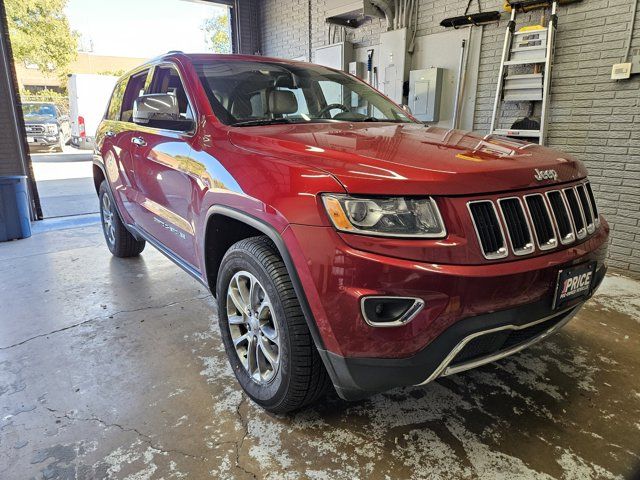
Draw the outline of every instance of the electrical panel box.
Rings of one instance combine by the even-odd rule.
[[[421,70],[415,70],[410,72],[409,87],[409,106],[414,116],[418,119],[425,122],[439,122],[440,107],[442,92],[443,69],[434,67]]]
[[[342,42],[319,47],[315,51],[315,59],[314,63],[343,71],[348,71],[349,65],[353,57],[353,45],[349,42]]]
[[[382,92],[398,104],[403,104],[403,86],[408,74],[409,65],[407,47],[407,28],[383,32],[380,36],[380,41],[379,74],[380,80],[379,85]]]
[[[350,63],[353,57],[353,47],[351,43],[347,42],[341,42],[317,48],[315,52],[315,63],[320,65],[348,72]],[[347,104],[346,93],[343,87],[336,83],[331,84],[328,81],[326,87],[323,87],[323,93],[327,104],[336,103]],[[351,102],[351,98],[347,101]]]

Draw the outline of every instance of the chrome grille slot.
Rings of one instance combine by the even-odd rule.
[[[576,189],[580,202],[586,223],[587,233],[592,233],[595,229],[590,203],[587,196],[585,189],[583,185],[577,185]]]
[[[534,249],[531,230],[520,199],[516,197],[511,197],[498,200],[506,228],[508,237],[514,254],[519,255],[524,255],[532,253]]]
[[[468,206],[481,247],[484,256],[488,259],[496,259],[506,257],[508,253],[505,244],[504,234],[493,202],[487,200],[485,201],[479,201],[469,202]]]
[[[585,183],[585,188],[587,192],[590,202],[592,208],[592,212],[594,216],[594,222],[596,226],[598,226],[600,222],[599,221],[599,213],[595,199],[590,182],[586,182],[588,183]]]
[[[575,235],[573,231],[573,226],[569,214],[568,206],[560,191],[551,191],[546,193],[557,228],[560,238],[560,242],[563,244],[569,244],[575,240]]]
[[[557,247],[557,241],[549,210],[542,194],[533,194],[524,197],[533,225],[538,247],[542,250],[547,250]]]
[[[581,239],[585,237],[587,233],[585,226],[585,221],[582,212],[575,190],[572,188],[568,188],[563,191],[564,193],[570,209],[576,233],[578,239]]]

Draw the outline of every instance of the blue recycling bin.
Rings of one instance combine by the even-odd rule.
[[[31,231],[29,201],[27,178],[26,176],[0,176],[0,242],[9,240],[26,238],[31,236]]]

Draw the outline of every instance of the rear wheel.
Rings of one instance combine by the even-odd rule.
[[[314,343],[286,268],[273,243],[266,237],[253,237],[239,242],[232,246],[225,255],[220,266],[216,291],[220,330],[230,364],[242,388],[253,400],[267,410],[276,413],[293,411],[315,401],[325,392],[330,382]]]
[[[145,247],[146,242],[137,240],[125,227],[120,218],[106,181],[105,179],[100,185],[99,192],[100,211],[102,227],[106,242],[109,249],[114,256],[125,258],[139,255]]]

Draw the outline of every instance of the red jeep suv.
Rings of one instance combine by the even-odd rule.
[[[364,82],[345,73],[317,65],[261,57],[226,55],[189,55],[173,51],[126,74],[117,85],[97,134],[94,174],[105,238],[110,251],[119,258],[138,255],[148,241],[210,290],[217,299],[219,327],[232,369],[245,392],[265,409],[278,413],[296,409],[317,399],[331,383],[344,399],[354,399],[395,387],[421,384],[490,362],[523,349],[561,328],[594,292],[604,277],[608,224],[600,217],[585,167],[571,155],[512,139],[426,126]]]

